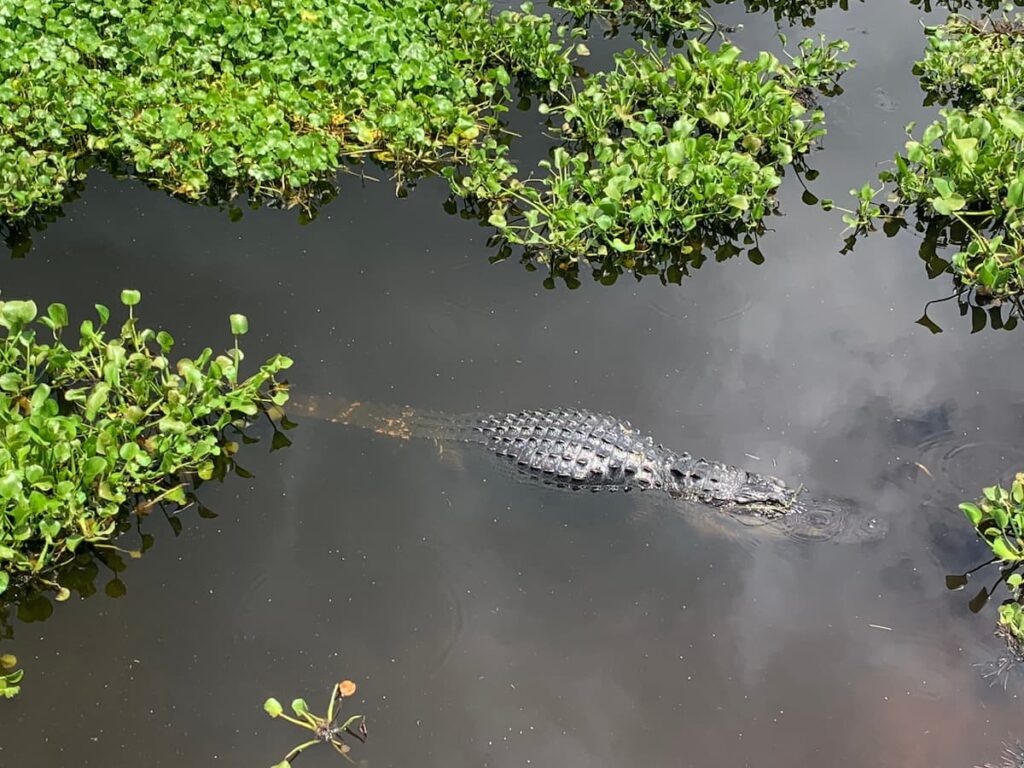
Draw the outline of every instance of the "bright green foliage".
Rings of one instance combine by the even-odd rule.
[[[158,500],[185,502],[184,472],[204,479],[213,476],[217,459],[233,446],[225,443],[220,431],[254,416],[267,404],[287,401],[287,390],[278,386],[274,376],[291,365],[290,359],[276,355],[245,381],[236,384],[239,355],[215,355],[208,347],[194,360],[183,358],[172,364],[169,357],[174,341],[168,333],[139,328],[133,311],[140,294],[128,290],[121,295],[130,316],[110,337],[104,329],[111,313],[105,306],[95,305],[99,321],[86,320],[80,324],[78,347],[68,347],[61,338],[70,321],[65,306],[54,303],[41,318],[33,301],[0,301],[0,325],[6,332],[0,343],[0,558],[0,593],[16,578],[38,578],[67,560],[85,543],[102,543],[113,537],[122,514],[132,508],[141,513]],[[42,333],[53,337],[49,344],[37,338]]]
[[[1013,647],[1024,649],[1024,604],[1013,599],[999,606],[999,624],[1000,634],[1003,634],[1008,643]],[[1020,592],[1021,583],[1018,578],[1012,588]],[[1013,574],[1019,577],[1020,574]]]
[[[1024,255],[1024,242],[1021,228],[1024,223],[1024,113],[1004,105],[981,104],[970,111],[952,109],[942,110],[942,120],[931,124],[917,141],[911,137],[906,146],[906,156],[896,156],[894,171],[882,173],[882,181],[894,183],[898,202],[921,205],[933,215],[958,218],[974,230],[974,237],[966,249],[953,257],[954,270],[963,282],[981,287],[993,295],[1017,295],[1022,289],[1022,274],[1017,264]]]
[[[996,634],[1005,641],[1013,659],[1018,662],[1024,662],[1024,577],[1020,572],[1024,564],[1024,473],[1018,473],[1009,490],[998,486],[983,488],[983,498],[976,503],[961,503],[960,508],[977,532],[988,545],[1003,570],[1003,577],[1011,597],[1000,605]]]
[[[914,73],[920,77],[922,85],[933,100],[968,109],[982,103],[992,104],[1000,103],[1019,109],[1024,93],[1024,58],[1021,54],[1021,39],[1024,35],[1024,26],[1018,21],[987,19],[979,21],[953,15],[944,25],[926,28],[927,46],[924,58],[915,65]]]
[[[96,155],[130,167],[140,177],[185,198],[221,197],[247,190],[301,203],[305,186],[332,176],[345,161],[371,156],[402,174],[462,160],[470,146],[490,144],[513,77],[524,76],[547,90],[564,89],[573,74],[569,43],[558,37],[549,18],[508,11],[493,15],[486,0],[0,0],[0,215],[12,219],[60,202],[67,185],[84,173],[83,159]]]
[[[642,27],[663,30],[695,30],[709,27],[709,20],[704,11],[704,3],[700,0],[556,0],[551,4],[568,11],[580,19],[592,16],[599,16],[616,23],[625,20]]]
[[[0,698],[5,698],[10,699],[17,695],[20,691],[20,683],[23,678],[23,670],[12,670],[17,663],[17,659],[12,655],[8,654],[4,654],[0,656]]]
[[[669,254],[688,253],[707,231],[733,225],[756,225],[773,207],[782,167],[789,164],[823,134],[823,111],[808,107],[815,88],[852,66],[837,60],[846,43],[801,43],[799,56],[786,66],[768,52],[748,61],[735,46],[725,44],[715,51],[696,41],[688,41],[685,52],[670,57],[629,51],[617,57],[615,71],[591,78],[568,104],[551,109],[565,118],[561,130],[567,142],[540,165],[547,174],[538,180],[509,182],[506,189],[493,178],[482,179],[479,172],[463,180],[464,192],[492,201],[490,222],[510,241],[555,262],[600,261],[609,255],[630,267],[653,263]]]
[[[961,282],[994,297],[1018,296],[1024,288],[1024,110],[1024,29],[1019,20],[979,23],[953,16],[945,25],[928,29],[928,51],[915,70],[934,100],[959,105],[941,111],[941,119],[928,126],[916,139],[913,123],[909,127],[905,155],[896,155],[894,169],[880,174],[881,181],[892,185],[897,212],[914,205],[923,218],[947,218],[961,222],[972,235],[966,247],[952,258],[952,270]],[[862,210],[857,226],[870,220]]]
[[[999,560],[1011,565],[1024,560],[1024,473],[1017,475],[1010,489],[994,486],[983,489],[983,498],[977,503],[961,503],[960,508]]]

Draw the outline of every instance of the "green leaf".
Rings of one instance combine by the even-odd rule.
[[[1001,560],[1008,562],[1014,562],[1022,560],[1021,556],[1008,542],[1004,536],[999,536],[989,544],[995,556]]]
[[[0,497],[8,499],[12,499],[20,494],[22,490],[22,483],[20,474],[16,470],[11,470],[0,477]]]
[[[673,165],[682,165],[686,158],[685,144],[681,141],[672,141],[667,143],[665,147],[666,151],[666,156],[669,163]]]
[[[973,167],[977,160],[978,155],[977,146],[978,140],[975,138],[954,138],[952,141],[964,163],[969,167]]]
[[[276,718],[283,713],[283,708],[279,701],[275,698],[271,697],[264,702],[264,709],[272,718]]]
[[[1009,184],[1007,196],[1007,206],[1020,208],[1024,207],[1024,173],[1020,173],[1015,181]]]
[[[921,143],[926,146],[930,146],[935,141],[945,134],[945,128],[941,123],[935,122],[927,127],[923,133]]]
[[[54,303],[49,305],[48,310],[48,315],[56,329],[62,328],[67,326],[69,322],[69,318],[67,309],[65,305],[61,303]]]
[[[720,129],[723,130],[727,127],[730,121],[730,117],[728,113],[723,111],[716,111],[706,116],[706,120]]]
[[[162,352],[166,354],[170,352],[174,344],[174,340],[170,333],[161,330],[156,334],[156,339],[161,348]]]
[[[928,199],[930,203],[939,215],[949,216],[954,212],[962,209],[966,206],[966,201],[963,197],[954,194],[945,197]]]
[[[34,301],[29,300],[27,301],[7,301],[2,303],[2,309],[0,309],[0,315],[9,327],[19,327],[29,324],[37,315],[37,308]]]
[[[132,289],[125,289],[121,291],[120,298],[122,304],[129,307],[134,307],[141,301],[141,295],[140,291]]]
[[[245,335],[249,329],[247,316],[240,314],[230,314],[230,321],[231,333],[236,336]]]
[[[984,517],[982,510],[977,505],[966,502],[959,504],[959,509],[962,510],[967,518],[976,529]]]
[[[9,584],[9,574],[5,571],[0,571],[0,594],[2,594],[7,588]]]
[[[103,381],[97,383],[90,394],[86,399],[85,404],[85,419],[93,422],[99,410],[106,404],[111,388],[109,384]]]
[[[1008,110],[1000,112],[999,116],[1001,125],[1012,133],[1016,138],[1020,139],[1024,138],[1024,113]]]
[[[302,717],[308,717],[310,714],[306,701],[302,698],[295,698],[291,704],[291,708],[296,715]]]

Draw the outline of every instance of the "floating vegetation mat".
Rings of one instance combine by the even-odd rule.
[[[908,125],[905,153],[896,155],[893,169],[879,174],[884,188],[890,191],[889,205],[874,204],[875,191],[866,186],[858,193],[860,210],[845,217],[848,224],[861,229],[871,228],[873,219],[879,216],[902,217],[909,208],[931,228],[960,227],[966,234],[962,248],[946,263],[958,282],[988,301],[1017,300],[1024,291],[1024,111],[1024,24],[1021,17],[976,20],[953,15],[944,25],[927,28],[927,51],[915,68],[930,102],[946,105],[938,119],[919,132],[914,124]]]

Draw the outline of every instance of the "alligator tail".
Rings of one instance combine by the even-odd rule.
[[[365,429],[387,436],[400,439],[427,439],[445,441],[483,442],[475,428],[479,423],[479,416],[473,414],[453,415],[442,412],[417,409],[407,406],[348,400],[332,396],[293,394],[289,399],[286,410],[288,412]]]

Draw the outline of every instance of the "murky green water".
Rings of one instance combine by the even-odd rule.
[[[187,352],[212,341],[228,344],[228,312],[250,315],[249,361],[280,351],[297,358],[290,378],[297,389],[460,412],[577,404],[630,419],[668,445],[774,474],[875,509],[891,526],[886,540],[866,546],[806,545],[715,529],[652,495],[573,494],[518,482],[483,458],[309,420],[290,433],[293,447],[269,453],[270,428],[239,459],[255,476],[201,489],[215,520],[184,512],[180,537],[161,516],[145,521],[156,544],[103,595],[113,575],[101,568],[93,597],[58,606],[46,622],[15,621],[4,651],[16,653],[28,671],[22,695],[0,708],[0,764],[13,766],[266,765],[277,762],[302,734],[262,713],[264,698],[304,696],[319,710],[333,681],[349,676],[359,682],[356,709],[368,715],[371,741],[354,752],[371,766],[688,766],[965,768],[997,757],[1001,741],[1024,735],[1017,687],[991,688],[973,665],[997,654],[990,608],[980,618],[967,611],[968,592],[948,593],[942,578],[984,559],[954,505],[1023,466],[1020,332],[980,331],[948,301],[929,310],[943,334],[915,324],[927,301],[949,295],[949,279],[927,280],[918,234],[875,235],[841,256],[840,220],[801,203],[802,188],[790,174],[781,193],[784,212],[760,243],[767,263],[711,261],[676,288],[651,280],[550,291],[514,261],[489,265],[486,228],[443,212],[444,185],[427,181],[402,201],[389,185],[345,181],[342,195],[304,228],[291,212],[247,211],[241,222],[96,173],[64,218],[38,235],[29,256],[3,265],[2,294],[63,302],[79,317],[126,286],[142,289],[145,321],[171,330]],[[922,50],[921,11],[906,1],[878,0],[818,14],[815,31],[850,39],[859,67],[843,79],[845,93],[827,104],[830,135],[809,163],[820,172],[814,194],[843,200],[902,145],[904,123],[929,116],[909,67]],[[743,48],[777,47],[770,17],[716,8]],[[340,765],[337,754],[313,750],[299,765]],[[591,46],[599,59],[622,40]]]

